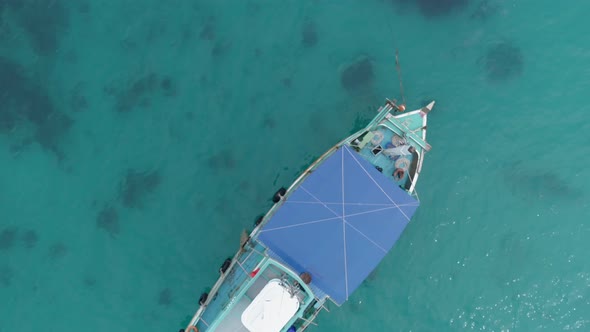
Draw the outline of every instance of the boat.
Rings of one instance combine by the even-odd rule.
[[[434,101],[416,110],[405,112],[405,104],[387,99],[374,118],[363,128],[335,145],[316,160],[289,186],[280,188],[273,197],[273,204],[266,214],[256,220],[251,232],[243,232],[237,253],[223,262],[219,268],[220,277],[210,290],[200,295],[198,308],[184,332],[236,332],[301,332],[313,324],[318,314],[333,304],[342,305],[378,265],[398,239],[419,205],[416,187],[425,155],[432,147],[426,142],[427,118],[434,105]]]

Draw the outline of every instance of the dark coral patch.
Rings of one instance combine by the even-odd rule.
[[[27,122],[32,125],[34,139],[44,148],[55,153],[59,158],[63,155],[59,148],[59,142],[71,127],[73,121],[69,116],[56,110],[46,91],[26,76],[24,68],[8,59],[0,57],[0,110],[0,131],[9,134],[17,127],[23,126],[28,129]]]
[[[227,150],[222,150],[209,157],[207,160],[208,165],[211,169],[216,170],[234,169],[236,166],[236,160],[234,156],[231,151]]]
[[[177,93],[175,84],[171,78],[167,76],[164,76],[161,81],[160,86],[164,94],[165,95],[171,97],[171,96],[175,96]]]
[[[0,266],[0,285],[4,286],[5,287],[9,287],[11,284],[14,274],[11,268],[7,266]]]
[[[436,17],[441,16],[448,15],[457,10],[462,9],[468,4],[468,0],[418,0],[417,2],[420,9],[423,15],[427,17]]]
[[[18,231],[17,229],[13,227],[8,227],[10,228],[6,228],[0,232],[0,250],[6,250],[11,249],[14,245]]]
[[[49,249],[49,256],[52,260],[56,260],[61,258],[65,256],[68,252],[68,249],[66,245],[62,243],[57,243],[52,245]]]
[[[484,65],[487,79],[491,82],[497,82],[510,80],[521,75],[524,69],[524,59],[520,49],[509,42],[504,41],[490,47],[484,57]]]
[[[23,68],[19,65],[5,58],[0,57],[0,91],[2,91],[0,94],[0,130],[3,132],[11,132],[22,118],[19,111],[26,109],[27,101],[27,93],[31,89],[30,82],[26,79]]]
[[[89,2],[83,1],[78,5],[78,11],[83,14],[88,14],[91,10],[91,6]]]
[[[30,249],[31,249],[35,247],[38,241],[38,236],[35,230],[26,230],[22,235],[22,241],[25,248]]]
[[[119,234],[120,230],[119,222],[119,218],[117,210],[113,207],[109,205],[105,205],[101,210],[98,215],[96,219],[96,227],[108,233],[111,237],[115,237]]]
[[[456,11],[463,9],[468,5],[469,1],[467,0],[392,0],[392,2],[402,5],[413,5],[417,6],[419,10],[424,17],[431,18],[435,18],[451,14]]]
[[[583,191],[571,184],[562,178],[561,174],[552,170],[540,169],[535,166],[531,167],[526,162],[520,161],[516,161],[503,168],[503,177],[506,182],[506,187],[513,190],[516,193],[527,199],[545,199],[552,202],[565,201],[572,202],[584,198],[585,194]]]
[[[2,1],[4,7],[12,9],[16,15],[18,21],[27,33],[33,49],[40,55],[49,55],[57,51],[59,44],[59,39],[63,34],[69,25],[69,16],[65,6],[58,0],[47,1],[27,0],[15,0],[11,1]]]
[[[73,112],[81,112],[87,109],[87,108],[89,104],[87,99],[83,92],[83,85],[81,84],[77,84],[73,89],[71,93],[70,100],[70,108],[71,108]]]
[[[214,45],[211,51],[211,54],[213,58],[218,58],[227,54],[230,48],[231,48],[231,44],[227,42],[223,42],[217,41]]]
[[[318,41],[318,37],[316,25],[314,22],[306,22],[303,27],[302,34],[302,45],[306,48],[310,48],[314,47],[317,43]]]
[[[266,114],[263,119],[263,127],[267,129],[274,129],[276,126],[276,120],[268,114]]]
[[[120,191],[120,197],[123,205],[128,208],[139,208],[143,207],[144,201],[147,195],[153,192],[159,185],[161,181],[161,177],[159,171],[140,171],[130,168],[121,184]]]
[[[166,77],[167,78],[162,79],[161,84],[162,89],[166,91],[170,90],[172,88],[172,84],[170,78]]]
[[[118,112],[128,112],[138,107],[144,106],[149,103],[148,99],[149,95],[155,91],[159,85],[159,81],[157,75],[151,73],[140,78],[132,83],[129,87],[118,92],[116,108]]]
[[[282,85],[287,88],[291,88],[292,86],[292,82],[291,78],[290,78],[286,77],[288,78],[283,78],[281,81]]]
[[[209,19],[203,26],[199,35],[200,39],[205,40],[211,41],[215,39],[216,35],[215,27],[211,19]]]
[[[129,112],[135,109],[148,107],[151,103],[151,99],[155,96],[162,95],[168,97],[174,96],[176,93],[176,88],[174,83],[170,77],[166,76],[161,77],[154,73],[150,73],[140,77],[123,88],[119,89],[111,85],[104,88],[105,93],[116,98],[116,110],[121,113]]]
[[[239,183],[238,187],[240,191],[246,191],[250,189],[251,187],[251,183],[246,180],[243,180]]]
[[[88,288],[94,288],[95,284],[96,286],[97,281],[94,277],[90,276],[85,276],[82,281],[85,287]]]
[[[55,154],[60,160],[64,158],[64,154],[59,146],[62,136],[71,128],[73,121],[70,117],[62,113],[57,112],[53,112],[50,117],[47,117],[43,122],[39,123],[35,135],[35,140],[46,150]]]
[[[167,306],[171,304],[172,302],[172,293],[170,289],[168,288],[164,288],[166,289],[161,290],[158,296],[158,304],[163,306]]]
[[[364,57],[363,58],[351,64],[344,69],[341,74],[341,84],[344,89],[351,93],[358,92],[359,90],[367,88],[371,86],[374,79],[374,71],[372,63],[368,58]]]

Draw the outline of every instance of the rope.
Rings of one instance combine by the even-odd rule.
[[[397,49],[396,50],[395,57],[396,67],[400,84],[400,91],[402,99],[402,102],[405,107],[406,104],[405,97],[402,80],[401,67],[399,61],[399,53]]]

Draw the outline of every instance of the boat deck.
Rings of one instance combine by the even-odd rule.
[[[402,155],[388,155],[386,150],[400,146],[400,143],[404,141],[401,137],[390,130],[386,128],[380,128],[371,132],[376,135],[373,140],[358,152],[362,157],[377,167],[380,171],[394,182],[403,187],[408,182],[410,172],[407,170],[414,168],[418,160],[418,156],[416,152],[412,154]],[[396,179],[393,174],[397,168],[405,169],[404,175],[400,179]]]
[[[408,178],[408,172],[406,172],[402,178],[398,180],[394,178],[393,174],[397,167],[408,169],[414,159],[417,159],[412,154],[400,156],[389,156],[382,150],[398,146],[393,144],[391,140],[399,142],[401,137],[386,129],[380,129],[373,132],[379,132],[384,138],[377,144],[369,143],[358,153],[375,166],[379,166],[384,174],[399,185],[405,184]],[[379,151],[376,155],[373,150]],[[405,168],[403,164],[407,165]]]
[[[239,291],[240,287],[244,287],[250,277],[250,273],[260,262],[264,258],[251,249],[242,253],[238,259],[239,265],[237,264],[229,271],[225,281],[221,286],[217,293],[209,303],[197,325],[198,330],[202,332],[210,331],[209,326],[214,321],[231,305]],[[228,312],[226,317],[221,325],[216,328],[215,331],[247,331],[241,324],[240,316],[243,311],[252,300],[247,298],[251,295],[252,288],[246,296],[242,297],[233,309]],[[261,253],[265,249],[259,244],[254,248]],[[243,329],[237,329],[240,325]],[[264,285],[258,288],[259,291]],[[254,287],[258,287],[255,283]],[[243,307],[240,311],[239,307]]]
[[[255,251],[251,249],[245,251],[238,259],[240,265],[236,264],[228,273],[227,277],[217,293],[209,303],[201,318],[197,323],[197,327],[200,332],[212,331],[221,332],[248,332],[241,322],[241,316],[244,311],[270,280],[280,278],[284,276],[284,272],[272,265],[259,272],[259,276],[249,285],[250,274],[262,260],[264,258],[259,254],[266,250],[258,241],[252,241]],[[305,293],[299,293],[300,302],[306,298]],[[248,287],[243,296],[239,296],[240,290]],[[213,322],[220,322],[215,326],[211,326]],[[305,301],[308,303],[310,301],[308,297]],[[313,293],[308,295],[313,297]]]
[[[246,297],[242,297],[235,305],[217,327],[215,331],[232,332],[250,332],[241,322],[241,315],[251,302],[251,300]]]
[[[322,301],[323,302],[326,298],[327,300],[328,296],[325,292],[315,285],[312,281],[308,286],[314,294],[313,293],[314,297]],[[294,271],[296,270],[288,264],[283,260],[280,257],[280,256],[275,253],[271,250],[267,248],[267,253],[269,257],[284,265],[290,269]]]
[[[363,139],[364,140],[358,153],[399,186],[408,190],[413,180],[409,177],[416,172],[420,155],[430,147],[424,141],[425,137],[421,137],[417,132],[421,133],[425,123],[421,114],[413,112],[400,115],[396,117],[390,116],[384,118],[371,129]],[[415,150],[412,154],[398,155],[388,153],[387,149],[395,148],[406,144],[412,146]],[[397,168],[404,169],[404,176],[396,180],[394,173]]]

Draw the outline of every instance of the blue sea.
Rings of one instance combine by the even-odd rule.
[[[590,40],[587,35],[590,3],[537,0],[347,0],[331,1],[143,0],[0,0],[0,331],[179,331],[197,310],[199,295],[216,281],[219,265],[238,248],[240,233],[271,206],[271,197],[279,187],[289,185],[315,158],[373,116],[385,98],[405,99],[410,110],[436,99],[436,106],[429,117],[428,140],[433,147],[427,156],[417,189],[422,204],[393,250],[344,306],[323,313],[310,331],[590,331],[590,206],[590,128],[586,95],[590,80]],[[364,65],[352,83],[342,75],[361,61]],[[399,51],[402,88],[395,62],[395,50]]]

